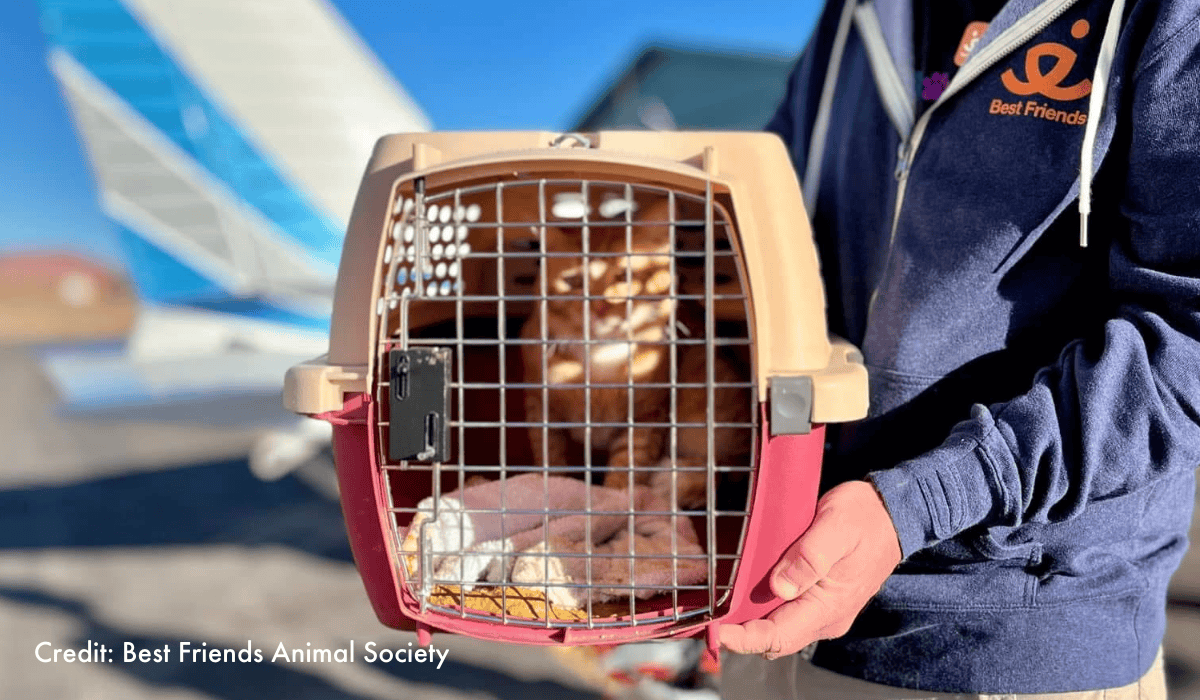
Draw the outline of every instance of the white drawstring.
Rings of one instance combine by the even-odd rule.
[[[1093,78],[1088,110],[1088,120],[1085,126],[1080,164],[1079,212],[1080,216],[1080,247],[1087,247],[1095,146],[1099,124],[1106,94],[1125,4],[1125,0],[1114,0],[1107,22]],[[806,208],[810,218],[814,215],[825,147],[838,75],[849,30],[852,24],[856,0],[845,0],[824,81],[820,100],[808,151],[803,184]]]
[[[824,150],[831,114],[833,98],[847,38],[852,23],[856,0],[845,0],[824,81],[820,100],[808,151],[803,186],[806,209],[810,219],[814,216]]]
[[[1122,18],[1125,0],[1114,0],[1107,22],[1093,78],[1088,110],[1088,120],[1085,127],[1080,165],[1079,211],[1080,215],[1080,247],[1086,247],[1088,239],[1088,220],[1091,210],[1091,194],[1093,175],[1094,148],[1098,133],[1098,128],[1106,94]]]

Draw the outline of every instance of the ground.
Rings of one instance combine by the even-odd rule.
[[[52,391],[25,350],[0,350],[0,533],[0,697],[96,700],[270,699],[334,700],[405,699],[598,700],[599,696],[581,677],[554,661],[546,651],[439,635],[433,645],[449,652],[439,670],[434,663],[368,663],[362,659],[363,647],[372,640],[381,649],[406,648],[415,636],[382,628],[375,620],[351,560],[338,507],[292,478],[266,484],[251,477],[245,458],[251,437],[246,431],[146,423],[129,424],[58,417]],[[1200,554],[1191,555],[1176,578],[1167,649],[1174,700],[1200,700]],[[39,642],[63,649],[86,647],[88,641],[114,649],[172,649],[170,663],[40,663],[34,655]],[[177,647],[184,640],[196,647],[243,649],[248,643],[264,653],[263,663],[178,663]],[[341,648],[355,641],[359,660],[353,664],[270,661],[280,642],[288,649]]]

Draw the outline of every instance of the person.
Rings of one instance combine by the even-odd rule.
[[[1200,456],[1200,0],[877,0],[828,2],[769,128],[787,143],[801,179],[825,280],[830,329],[862,348],[870,379],[870,413],[864,420],[829,432],[821,496],[814,522],[772,572],[771,587],[784,602],[767,619],[722,627],[722,698],[832,698],[1043,697],[1165,697],[1161,655],[1168,581],[1184,555]]]

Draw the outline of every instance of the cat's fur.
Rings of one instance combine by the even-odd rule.
[[[645,225],[635,227],[631,252],[643,254],[626,257],[589,257],[589,269],[584,271],[580,230],[545,229],[546,251],[578,253],[578,257],[548,257],[544,260],[548,300],[546,304],[546,382],[549,386],[545,408],[541,389],[526,389],[526,421],[539,424],[545,417],[551,423],[630,423],[629,382],[632,368],[634,428],[599,426],[591,427],[591,448],[604,454],[605,486],[627,487],[632,463],[634,483],[649,485],[666,500],[671,494],[670,427],[640,427],[671,422],[671,389],[646,385],[671,383],[671,346],[665,342],[677,337],[671,326],[671,309],[686,332],[678,337],[696,340],[704,338],[704,315],[697,305],[667,298],[671,288],[669,227]],[[676,423],[702,426],[677,428],[676,466],[694,471],[677,471],[675,501],[682,508],[703,507],[707,501],[707,428],[706,351],[703,344],[679,344],[677,348],[677,383],[702,386],[676,389]],[[750,390],[720,385],[748,381],[719,346],[714,359],[716,423],[749,423]],[[535,465],[566,465],[573,448],[586,443],[585,428],[533,428],[529,430]],[[749,452],[751,436],[748,428],[717,428],[715,432],[715,465],[725,465]],[[625,226],[592,227],[589,237],[589,253],[627,253]],[[543,383],[543,343],[522,345],[526,382]],[[583,274],[590,272],[588,295],[606,297],[590,301],[590,338],[612,343],[588,346],[577,342],[585,338]],[[542,339],[542,314],[539,307],[529,316],[521,336],[529,341]],[[666,204],[647,207],[640,221],[666,221]],[[584,384],[591,384],[589,414]],[[640,295],[661,297],[656,299],[629,299]]]

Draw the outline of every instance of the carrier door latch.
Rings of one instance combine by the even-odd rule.
[[[451,350],[447,348],[416,348],[408,350],[392,350],[389,354],[390,373],[389,398],[390,416],[388,430],[389,459],[394,461],[445,462],[449,457],[449,440],[448,419]]]
[[[770,406],[770,431],[772,436],[808,434],[812,430],[813,382],[810,376],[774,376],[769,378]]]

